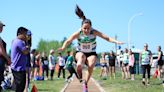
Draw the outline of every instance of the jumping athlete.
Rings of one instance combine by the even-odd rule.
[[[82,77],[82,65],[85,64],[87,65],[88,69],[86,76],[85,80],[84,78],[83,81],[84,85],[85,83],[85,87],[82,87],[87,89],[87,85],[90,78],[92,74],[94,66],[95,66],[97,56],[96,51],[96,37],[98,36],[104,39],[109,42],[112,42],[118,44],[123,44],[123,43],[112,38],[107,36],[99,31],[93,28],[92,29],[92,25],[91,20],[86,18],[82,10],[77,6],[76,7],[75,12],[77,16],[81,19],[82,19],[82,24],[80,29],[76,32],[71,35],[64,43],[62,47],[62,48],[57,49],[60,51],[63,51],[73,40],[77,39],[78,43],[78,45],[76,49],[77,51],[75,57],[75,58],[77,62],[77,72],[81,81]]]

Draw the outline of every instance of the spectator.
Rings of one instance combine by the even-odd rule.
[[[70,74],[67,78],[66,80],[68,83],[70,79],[73,75],[74,73],[75,75],[79,80],[78,74],[77,76],[76,70],[75,70],[73,65],[74,57],[74,52],[72,51],[68,53],[70,54],[69,55],[66,62],[66,66],[65,64],[67,70],[68,70]]]
[[[49,73],[49,69],[48,64],[49,64],[47,54],[46,56],[46,52],[43,52],[42,55],[41,59],[42,67],[43,75],[42,75],[44,78],[44,72],[46,72],[46,75],[45,80],[48,80]]]
[[[26,35],[28,30],[27,29],[23,27],[19,27],[17,31],[17,38],[13,40],[11,47],[11,67],[14,78],[14,83],[15,81],[16,90],[14,91],[19,92],[23,92],[25,88],[26,80],[26,71],[27,59],[27,55],[29,52],[29,46],[26,46],[25,42],[26,40]]]
[[[123,70],[122,64],[123,66],[123,54],[124,54],[123,50],[121,50],[119,56],[119,64],[120,70]]]
[[[30,81],[30,77],[31,67],[31,60],[30,53],[27,54],[27,59],[26,72],[26,82],[25,91],[23,92],[28,92],[29,85]],[[29,46],[29,50],[31,50],[32,42],[32,34],[30,30],[28,30],[27,33],[26,38],[27,38],[25,42],[27,47],[28,46]]]
[[[116,57],[113,51],[112,50],[109,54],[109,62],[110,74],[110,79],[112,78],[112,74],[115,80],[115,65]]]
[[[129,68],[128,63],[129,65],[129,55],[128,50],[129,49],[125,48],[125,51],[123,55],[123,79],[127,79],[130,78]]]
[[[31,72],[30,79],[33,79],[34,77],[34,71],[36,64],[35,65],[36,56],[37,52],[36,54],[36,49],[32,49],[31,52],[31,56],[30,54],[31,60]]]
[[[129,69],[131,77],[131,80],[134,80],[134,66],[135,60],[134,55],[131,49],[129,51]]]
[[[67,61],[67,60],[70,55],[70,51],[67,51],[67,54],[65,58],[65,65]]]
[[[62,69],[63,74],[63,78],[65,78],[65,69],[64,68],[65,64],[65,60],[61,53],[57,53],[60,55],[56,58],[58,58],[59,69],[58,76],[58,80],[60,77],[61,71]]]
[[[38,77],[40,77],[39,73],[40,75],[40,67],[41,59],[41,55],[39,51],[35,52],[37,53],[35,58],[35,62],[34,75],[34,80],[38,80]]]
[[[143,77],[142,78],[142,82],[145,86],[146,82],[145,78],[146,72],[147,70],[147,85],[150,85],[150,72],[152,61],[152,54],[150,50],[148,50],[148,45],[146,42],[144,45],[144,49],[140,54],[140,60],[142,67]]]
[[[4,74],[3,76],[5,68],[5,64],[7,61],[7,64],[10,64],[11,62],[6,52],[6,44],[4,40],[0,37],[0,85],[2,84],[1,83],[4,79]],[[5,26],[0,20],[0,33],[2,33],[3,29],[4,25]],[[1,92],[2,88],[1,86],[0,87],[0,92]]]
[[[100,77],[105,77],[103,78],[107,77],[107,60],[105,58],[106,55],[104,51],[101,55],[100,61],[101,69],[100,73]]]
[[[157,51],[158,49],[158,77],[161,78],[161,72],[163,65],[163,59],[162,61],[163,52],[161,50],[161,46],[158,46]]]
[[[56,59],[54,55],[55,52],[52,48],[50,51],[49,59],[48,57],[49,63],[50,75],[50,79],[53,80],[54,72],[55,71]]]

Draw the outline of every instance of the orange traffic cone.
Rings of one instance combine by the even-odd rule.
[[[55,69],[56,73],[58,73],[59,69],[59,64],[56,64]]]
[[[35,84],[33,84],[31,92],[38,92],[37,87],[36,88]]]
[[[158,75],[158,69],[156,69],[153,75],[153,79],[156,79]]]

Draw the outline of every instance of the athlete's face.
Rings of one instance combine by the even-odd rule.
[[[90,33],[91,25],[88,23],[84,23],[82,26],[82,30],[85,35],[89,34]]]

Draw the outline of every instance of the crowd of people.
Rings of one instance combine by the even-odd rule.
[[[110,79],[111,79],[113,75],[114,79],[115,79],[116,62],[117,64],[119,69],[117,70],[121,70],[122,74],[122,79],[125,80],[132,79],[130,80],[135,80],[135,75],[134,77],[135,71],[135,66],[138,59],[139,65],[141,65],[142,71],[142,81],[143,85],[150,85],[150,76],[156,74],[156,76],[154,77],[160,78],[158,79],[163,80],[164,75],[164,70],[163,66],[164,62],[163,53],[161,49],[161,46],[157,46],[157,57],[158,55],[156,62],[154,59],[153,61],[152,53],[148,48],[148,44],[146,43],[145,42],[143,50],[139,52],[133,52],[130,48],[129,51],[126,47],[124,51],[122,49],[119,54],[113,53],[113,51],[104,53],[106,52],[101,53],[100,63],[101,67],[100,76],[101,77],[104,79],[109,75]],[[154,63],[155,71],[154,70],[153,74],[149,74],[151,73],[151,68],[153,63]],[[135,57],[134,53],[138,53],[139,55],[139,57]],[[164,86],[164,81],[162,81],[162,82]],[[102,77],[102,75],[103,75],[105,76]],[[157,72],[158,74],[155,73]],[[135,60],[136,58],[137,60]],[[147,78],[146,76],[147,74]]]
[[[54,74],[55,70],[58,71],[57,78],[58,79],[60,78],[61,70],[63,73],[63,77],[65,80],[65,69],[68,69],[70,73],[70,76],[67,77],[67,82],[72,76],[74,72],[78,79],[78,76],[75,70],[72,65],[74,60],[73,58],[74,56],[72,51],[70,55],[70,53],[68,50],[67,55],[68,56],[63,56],[61,52],[55,52],[54,48],[53,50],[52,48],[47,55],[45,51],[43,52],[41,52],[35,49],[31,49],[32,43],[32,35],[31,31],[24,27],[19,27],[16,34],[16,38],[12,40],[11,49],[9,54],[7,54],[6,47],[7,44],[5,42],[1,37],[0,40],[0,92],[3,90],[1,89],[12,89],[16,91],[17,92],[28,92],[29,85],[31,80],[53,80],[54,78]],[[5,25],[0,21],[0,32],[2,32]],[[57,57],[53,54],[58,53]],[[69,62],[67,63],[66,64],[67,58]],[[49,72],[50,70],[50,74]]]

